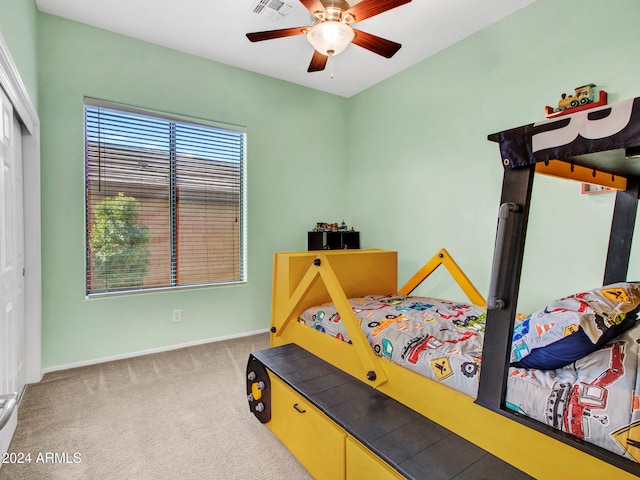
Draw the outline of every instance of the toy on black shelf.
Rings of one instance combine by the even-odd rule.
[[[347,232],[351,231],[351,232],[355,231],[353,227],[349,228],[344,220],[340,224],[336,223],[317,222],[317,223],[313,230],[315,232]]]
[[[596,84],[587,84],[574,89],[574,95],[569,95],[563,93],[558,103],[558,107],[554,108],[549,106],[545,106],[545,117],[552,118],[577,112],[583,110],[605,105],[607,104],[607,93],[603,90],[599,91],[598,99],[594,101]]]

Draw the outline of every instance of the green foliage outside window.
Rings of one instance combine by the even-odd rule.
[[[91,258],[91,290],[96,291],[138,287],[142,286],[145,277],[148,271],[150,251],[147,246],[149,239],[149,227],[139,222],[139,202],[133,197],[125,196],[121,191],[117,196],[107,198],[97,204],[94,208],[95,221],[91,228],[90,240]]]

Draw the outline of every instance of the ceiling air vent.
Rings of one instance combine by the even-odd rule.
[[[256,14],[275,22],[282,20],[288,15],[292,8],[292,5],[279,0],[256,0],[252,6],[251,11]]]

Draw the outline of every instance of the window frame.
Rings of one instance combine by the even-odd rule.
[[[247,128],[243,126],[176,114],[163,112],[84,96],[83,110],[84,186],[85,203],[84,214],[84,220],[85,270],[84,274],[85,294],[86,298],[120,295],[136,294],[210,287],[243,285],[248,283],[247,236]],[[190,124],[200,127],[209,127],[242,135],[242,153],[239,162],[239,216],[239,230],[238,241],[239,251],[236,258],[239,269],[238,280],[232,280],[179,285],[143,286],[94,291],[90,291],[90,268],[91,262],[89,253],[90,211],[87,141],[87,127],[86,123],[87,107],[105,108],[135,115],[141,115],[171,122]],[[177,229],[177,220],[172,220],[173,214],[171,208],[168,213],[170,237]],[[171,278],[178,262],[175,256],[176,252],[172,245],[171,252]],[[175,182],[171,182],[169,197],[175,197]],[[175,151],[170,154],[175,156]]]

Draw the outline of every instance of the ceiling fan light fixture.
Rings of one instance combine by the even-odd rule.
[[[339,21],[328,20],[314,25],[307,33],[307,38],[316,51],[324,55],[331,56],[337,55],[346,49],[355,36],[354,30],[348,25]]]

